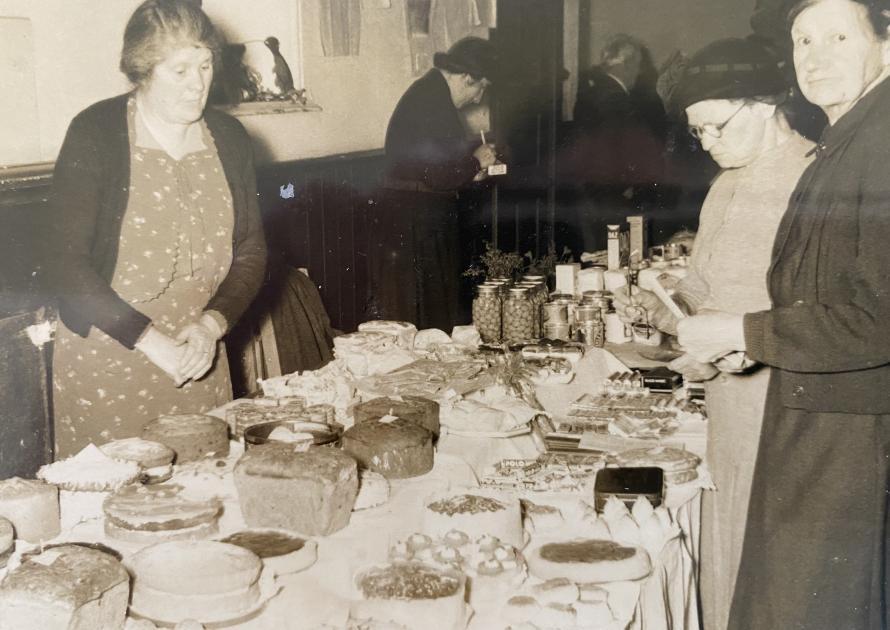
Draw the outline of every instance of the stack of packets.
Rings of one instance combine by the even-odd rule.
[[[606,461],[604,455],[575,453],[545,453],[537,459],[506,459],[499,462],[485,472],[479,483],[483,487],[496,488],[502,490],[544,492],[587,492],[592,490],[596,472],[605,466]]]
[[[554,419],[538,419],[533,428],[538,438],[548,450],[557,451],[589,450],[602,451],[619,450],[645,444],[647,440],[659,440],[673,435],[680,426],[691,421],[704,421],[703,409],[694,401],[668,393],[652,392],[642,385],[638,373],[615,373],[605,380],[600,392],[596,394],[584,394],[570,404],[567,416]],[[622,441],[609,440],[610,435]]]

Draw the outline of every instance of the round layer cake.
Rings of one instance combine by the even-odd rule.
[[[351,613],[354,618],[367,618],[398,623],[414,629],[421,619],[425,630],[456,630],[466,628],[465,576],[458,571],[436,567],[422,562],[407,561],[391,563],[370,568],[361,572],[356,578],[356,583],[361,599],[353,603]]]
[[[14,477],[0,481],[0,516],[12,522],[15,533],[15,537],[33,543],[49,540],[60,534],[60,516],[59,491],[56,486],[35,480],[27,480]]]
[[[135,554],[128,564],[133,576],[133,583],[131,607],[138,615],[170,623],[176,623],[189,619],[200,621],[225,620],[247,611],[259,602],[260,594],[259,581],[263,562],[252,552],[239,546],[213,541],[175,541],[152,545]]]
[[[400,418],[389,421],[369,422],[355,425],[343,433],[341,444],[344,450],[354,457],[362,467],[381,474],[388,479],[397,479],[415,477],[429,472],[433,466],[433,434],[413,422]]]
[[[424,531],[433,536],[444,536],[451,530],[464,532],[474,540],[486,535],[492,536],[519,550],[523,547],[524,539],[519,500],[515,498],[485,493],[476,489],[462,493],[448,492],[435,494],[426,500],[423,512],[423,521]]]
[[[651,572],[651,564],[647,551],[638,547],[626,547],[609,540],[587,539],[578,539],[570,541],[547,543],[535,548],[527,557],[529,572],[541,579],[567,578],[576,583],[589,584],[641,579]]]
[[[284,444],[269,444],[255,447],[246,452],[234,467],[234,479],[243,516],[248,526],[256,528],[276,528],[290,530],[309,535],[328,535],[343,528],[348,524],[358,491],[358,471],[356,461],[347,454],[332,448],[314,448],[304,452],[295,452],[292,446]]]
[[[229,452],[228,425],[221,419],[202,414],[179,414],[175,415],[164,415],[144,425],[142,439],[158,442],[171,448],[176,454],[176,463],[180,464],[209,457],[225,458]]]
[[[147,543],[171,540],[196,540],[206,538],[216,534],[218,530],[218,518],[223,504],[216,498],[208,500],[191,499],[183,495],[183,487],[177,484],[159,484],[150,486],[132,485],[124,488],[106,499],[103,505],[105,534],[110,537],[131,542]]]
[[[676,484],[686,483],[698,477],[697,468],[702,460],[696,455],[683,449],[671,447],[657,446],[652,447],[627,450],[618,454],[616,458],[619,465],[626,467],[643,467],[650,466],[663,468],[665,483]]]
[[[428,430],[435,436],[439,435],[440,427],[439,414],[440,410],[437,402],[422,397],[405,395],[398,398],[381,397],[357,404],[354,408],[353,413],[356,424],[375,422],[386,416],[393,416],[410,421]]]
[[[124,461],[131,461],[137,463],[141,469],[140,480],[144,483],[159,483],[168,479],[172,476],[172,463],[176,454],[172,449],[161,443],[133,437],[111,441],[99,447],[102,452],[111,458]]]

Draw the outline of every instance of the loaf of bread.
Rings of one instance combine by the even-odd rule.
[[[434,435],[427,430],[408,420],[397,418],[390,421],[367,422],[354,425],[344,433],[341,440],[343,449],[355,458],[362,467],[381,474],[388,479],[396,479],[414,477],[427,473],[432,469],[434,461],[432,440]]]
[[[286,444],[270,444],[252,448],[241,457],[234,469],[234,479],[243,516],[248,526],[258,528],[277,528],[295,531],[308,535],[328,535],[341,529],[348,524],[358,491],[358,473],[356,460],[343,452],[330,447],[316,447],[304,452],[296,452]]]
[[[161,416],[145,425],[142,435],[142,439],[158,442],[171,448],[176,454],[176,463],[180,464],[209,457],[225,458],[229,452],[228,426],[225,421],[215,417],[201,414],[178,414]]]
[[[36,480],[28,480],[15,477],[0,481],[0,516],[10,521],[15,531],[15,537],[29,542],[36,543],[52,539],[60,533],[60,517],[59,492],[56,486]]]
[[[354,409],[355,425],[367,422],[375,422],[386,416],[393,416],[411,421],[438,436],[440,427],[439,416],[439,404],[432,400],[417,396],[404,396],[397,398],[381,397],[357,404]]]
[[[124,627],[129,595],[129,575],[116,558],[103,552],[75,545],[61,545],[47,550],[26,560],[0,583],[0,630],[22,630],[30,628],[45,630],[120,630]]]

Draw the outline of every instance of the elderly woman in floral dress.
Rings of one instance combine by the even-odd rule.
[[[91,105],[72,120],[56,163],[48,238],[53,255],[46,263],[46,281],[58,299],[60,318],[54,350],[53,379],[56,455],[67,456],[88,443],[138,435],[146,422],[163,413],[205,411],[231,399],[231,388],[222,337],[250,304],[264,277],[266,250],[256,195],[253,160],[248,135],[235,119],[205,106],[221,41],[207,16],[190,0],[147,0],[138,7],[126,25],[120,68],[135,86],[134,91]]]

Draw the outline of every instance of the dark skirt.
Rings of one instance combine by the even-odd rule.
[[[763,428],[756,465],[741,564],[730,616],[729,630],[875,630],[887,628],[886,593],[888,478],[890,466],[890,417],[811,412],[783,407],[774,374],[767,400]]]
[[[370,286],[366,319],[387,319],[414,323],[419,328],[438,328],[450,334],[454,326],[469,322],[461,321],[460,270],[458,204],[457,195],[384,189],[369,216],[370,234],[369,258]]]

